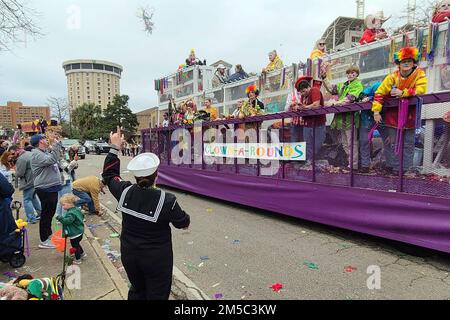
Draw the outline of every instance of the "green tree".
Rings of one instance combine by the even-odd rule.
[[[101,107],[91,103],[86,103],[81,106],[75,109],[72,113],[72,123],[78,128],[81,139],[97,139],[103,133],[102,131],[104,120],[102,116],[102,112]]]
[[[125,95],[116,95],[114,98],[112,103],[108,104],[107,108],[104,111],[104,116],[105,120],[106,128],[108,132],[115,131],[118,126],[122,128],[126,135],[129,135],[135,132],[139,124],[136,116],[131,110],[128,106],[129,96]]]

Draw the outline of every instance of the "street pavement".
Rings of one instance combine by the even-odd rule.
[[[175,268],[179,270],[197,286],[201,296],[205,295],[211,299],[253,300],[258,299],[285,300],[331,299],[335,300],[422,299],[441,299],[450,300],[450,255],[428,250],[420,250],[420,257],[410,255],[399,250],[399,245],[394,242],[312,223],[272,213],[180,191],[165,188],[170,192],[174,193],[183,209],[191,215],[191,227],[189,231],[174,230],[173,239]],[[79,164],[78,176],[98,175],[101,171],[105,156],[89,156]],[[379,268],[381,273],[379,289],[370,290],[367,283],[374,269]],[[101,203],[114,212],[118,202],[108,193],[101,197]],[[133,180],[126,167],[130,158],[122,157],[122,179]],[[284,288],[278,292],[273,291],[271,286],[280,283]],[[116,213],[116,228],[120,233],[120,213]],[[177,298],[191,298],[181,293]]]

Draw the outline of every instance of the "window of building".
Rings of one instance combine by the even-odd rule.
[[[105,70],[108,71],[113,72],[114,70],[112,66],[106,65],[105,66]]]
[[[104,70],[104,65],[102,64],[95,64],[94,62],[93,67],[95,70]]]
[[[82,63],[81,65],[82,69],[93,69],[93,67],[92,63]]]
[[[77,64],[72,64],[72,67],[70,68],[75,69],[81,69],[81,64],[79,63],[75,63]]]

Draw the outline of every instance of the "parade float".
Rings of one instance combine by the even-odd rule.
[[[224,120],[142,130],[143,149],[158,155],[161,159],[158,183],[194,193],[291,216],[310,221],[450,253],[450,124],[443,120],[444,114],[450,110],[450,23],[444,22],[367,44],[356,46],[327,55],[320,59],[295,64],[267,74],[263,74],[216,88],[210,84],[215,69],[209,66],[194,66],[181,69],[175,73],[154,82],[158,91],[160,113],[166,113],[173,101],[177,104],[189,99],[193,100],[200,106],[205,97],[211,97]],[[312,111],[296,112],[285,112],[286,97],[292,92],[297,78],[305,74],[320,82],[324,64],[328,66],[327,77],[332,84],[346,81],[345,69],[355,64],[361,68],[360,79],[365,86],[382,80],[397,68],[393,61],[393,53],[404,46],[417,46],[423,54],[419,66],[426,71],[428,79],[428,94],[409,99],[409,105],[418,107],[421,116],[416,132],[414,159],[414,170],[405,170],[401,167],[398,174],[386,174],[383,170],[382,143],[378,137],[372,140],[372,165],[369,173],[360,173],[351,162],[346,164],[333,130],[327,127],[327,138],[320,152],[314,155],[311,164],[305,165],[292,157],[281,157],[268,162],[262,149],[253,156],[228,155],[226,149],[230,144],[225,134],[244,128],[256,128],[256,151],[261,142],[270,142],[271,132],[279,132],[279,150],[290,141],[290,127],[293,117],[326,114],[328,127],[335,114],[352,111],[371,110],[371,102],[326,107]],[[260,88],[260,98],[265,105],[265,115],[238,119],[229,118],[239,101],[246,98],[245,88],[253,84]],[[211,136],[205,133],[211,128],[217,128],[215,143],[223,143],[211,149]],[[173,146],[181,146],[182,164],[174,160]],[[246,140],[235,134],[233,148],[244,147]],[[390,100],[384,108],[398,107],[399,100]],[[357,131],[353,124],[352,143],[356,143]],[[274,171],[270,169],[275,162],[280,164]],[[400,159],[404,156],[401,149]]]

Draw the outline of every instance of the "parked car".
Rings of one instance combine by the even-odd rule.
[[[96,151],[97,155],[99,155],[105,153],[109,153],[110,149],[111,149],[110,145],[106,142],[102,141],[100,141],[96,143]]]
[[[85,140],[84,146],[86,149],[86,154],[95,153],[96,153],[96,150],[97,142],[92,140],[87,140],[86,142]]]
[[[62,142],[63,147],[67,150],[74,145],[78,145],[79,146],[78,151],[78,155],[80,159],[85,159],[86,155],[86,149],[85,147],[81,145],[79,141],[74,139],[63,139]]]

